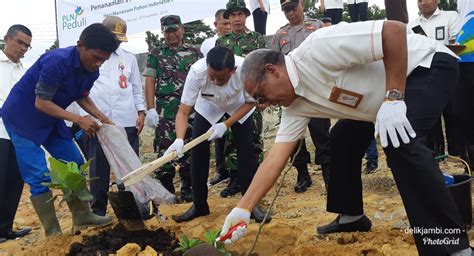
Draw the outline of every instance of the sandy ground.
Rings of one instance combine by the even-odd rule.
[[[392,176],[385,163],[385,157],[381,154],[378,172],[369,175],[363,174],[365,211],[373,223],[372,231],[365,233],[351,233],[317,236],[315,230],[317,226],[328,223],[334,219],[336,215],[325,212],[326,197],[320,170],[317,170],[318,166],[311,166],[310,173],[314,184],[305,193],[297,194],[292,190],[296,179],[296,170],[291,169],[283,183],[281,178],[264,199],[263,204],[268,206],[275,195],[277,185],[284,184],[280,195],[277,199],[273,209],[273,220],[263,228],[254,251],[260,255],[417,255],[416,249],[412,236],[403,232],[407,225],[406,215]],[[72,236],[69,231],[71,227],[70,213],[65,206],[55,208],[64,234],[58,237],[45,239],[41,225],[29,200],[28,186],[24,190],[15,221],[14,227],[33,227],[32,233],[21,239],[0,244],[0,255],[65,255],[69,250],[69,245],[82,239],[80,235]],[[210,215],[198,218],[186,223],[176,224],[170,217],[174,214],[180,214],[189,208],[190,204],[180,204],[169,206],[160,206],[160,212],[168,219],[164,221],[151,220],[146,223],[151,228],[163,227],[172,230],[178,237],[184,234],[189,237],[202,238],[205,231],[220,228],[226,215],[238,201],[240,196],[229,198],[220,198],[219,194],[226,184],[219,184],[209,189]],[[252,221],[249,227],[249,235],[236,244],[227,246],[227,249],[242,254],[250,249],[254,241],[259,225]],[[144,161],[153,158],[149,140],[141,142]],[[443,169],[455,172],[462,172],[460,164],[451,162],[441,164]],[[98,230],[88,230],[81,233],[90,235],[98,232]],[[471,242],[474,238],[474,231],[468,231]],[[151,133],[148,129],[142,137],[147,138]],[[115,218],[113,212],[109,207],[109,214]],[[211,170],[210,178],[215,171]],[[180,184],[176,179],[176,185]],[[114,225],[118,220],[114,219]]]

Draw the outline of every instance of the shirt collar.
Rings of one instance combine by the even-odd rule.
[[[77,46],[75,46],[73,50],[74,51],[73,55],[74,53],[74,68],[77,69],[83,69],[83,68],[80,62],[80,57]]]
[[[0,51],[0,61],[10,62],[17,65],[22,66],[21,60],[18,61],[20,62],[15,63],[9,59],[3,51]]]
[[[294,63],[290,56],[286,55],[284,56],[285,60],[285,63],[287,72],[291,83],[294,88],[295,88],[295,90],[299,83],[299,77]]]
[[[121,56],[123,54],[122,50],[123,51],[120,47],[116,49],[112,54],[117,56]]]
[[[441,12],[439,8],[438,7],[435,11],[428,19],[426,18],[425,17],[423,14],[420,14],[420,19],[427,21],[427,20],[431,19],[436,16],[438,16]]]

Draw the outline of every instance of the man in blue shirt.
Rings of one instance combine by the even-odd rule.
[[[14,86],[3,106],[2,117],[7,131],[15,148],[20,172],[25,182],[29,184],[31,193],[31,200],[38,216],[44,227],[46,236],[59,235],[61,231],[56,216],[51,192],[47,186],[42,185],[43,182],[49,182],[50,178],[44,175],[48,170],[42,145],[54,158],[69,161],[73,161],[80,165],[84,163],[83,158],[73,141],[72,136],[65,124],[64,119],[77,124],[87,133],[94,134],[100,127],[98,123],[90,118],[71,113],[65,110],[71,103],[75,101],[92,116],[104,123],[113,124],[105,115],[98,110],[88,95],[93,84],[99,75],[98,69],[118,46],[117,40],[110,30],[101,24],[92,24],[83,30],[76,46],[58,49],[43,54]],[[66,201],[72,213],[74,229],[80,229],[91,226],[103,226],[111,223],[110,217],[97,216],[91,212],[87,202],[79,200]]]

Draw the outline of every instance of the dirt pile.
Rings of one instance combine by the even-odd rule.
[[[173,255],[173,251],[177,247],[178,241],[173,232],[170,232],[162,228],[155,230],[151,230],[129,231],[124,229],[121,225],[118,225],[113,228],[108,230],[104,230],[95,235],[84,235],[82,242],[77,242],[70,245],[69,255],[73,256],[88,255],[105,255],[114,254],[124,246],[130,243],[135,243],[144,251],[148,245],[149,246],[154,249],[158,254],[169,255]]]

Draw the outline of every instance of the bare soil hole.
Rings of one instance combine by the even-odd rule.
[[[178,245],[179,240],[176,237],[174,233],[161,228],[154,230],[149,230],[129,231],[125,229],[120,225],[116,225],[113,229],[105,230],[96,235],[90,236],[84,236],[82,243],[75,243],[71,244],[68,255],[74,256],[87,255],[104,255],[115,254],[117,250],[118,250],[128,243],[137,243],[143,251],[148,246],[152,247],[158,254],[162,253],[164,255],[178,255],[173,251]]]

